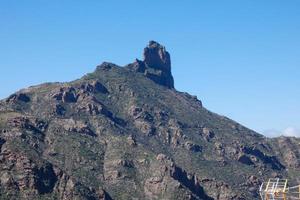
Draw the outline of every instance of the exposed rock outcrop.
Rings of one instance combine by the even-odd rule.
[[[26,94],[22,93],[17,93],[19,94],[14,94],[8,97],[9,98],[5,101],[8,102],[15,102],[19,101],[27,103],[30,101],[30,97]]]
[[[61,101],[65,103],[74,103],[76,102],[78,97],[76,93],[76,91],[74,87],[63,87],[61,88],[60,88],[58,92],[54,94],[53,93],[53,98],[59,101]]]
[[[143,52],[144,59],[145,60],[141,61],[137,59],[136,60],[133,64],[129,65],[135,71],[144,73],[145,76],[157,83],[161,85],[165,86],[169,88],[174,88],[174,80],[171,71],[171,63],[170,54],[166,51],[165,47],[154,41],[150,41],[148,46],[144,49],[144,54]]]
[[[277,150],[282,154],[283,159],[286,164],[291,168],[296,169],[300,167],[300,142],[297,141],[296,138],[278,137],[280,138],[276,138],[276,143],[277,141],[278,146],[276,145]]]
[[[98,81],[93,81],[90,83],[86,83],[81,85],[81,89],[85,92],[85,91],[94,93],[98,93],[96,92],[107,94],[108,92],[107,88],[102,84]]]
[[[218,115],[204,108],[201,101],[195,96],[175,90],[171,69],[170,55],[163,46],[152,40],[144,50],[144,58],[124,67],[105,62],[98,66],[94,72],[74,81],[66,83],[49,83],[23,89],[0,102],[0,199],[15,200],[19,199],[98,200],[122,199],[169,200],[251,200],[258,199],[258,189],[261,182],[271,177],[294,178],[295,174],[299,174],[300,140],[296,138],[280,138],[268,139],[223,116]]]
[[[157,159],[159,167],[157,167],[155,163],[155,169],[159,169],[155,174],[157,175],[146,180],[144,190],[145,188],[146,193],[151,199],[156,198],[160,195],[164,195],[165,192],[175,190],[179,190],[183,188],[188,188],[191,193],[183,193],[183,199],[204,199],[208,200],[213,199],[206,194],[200,184],[198,177],[190,174],[183,170],[179,167],[167,156],[163,154],[159,154],[156,159]]]
[[[58,124],[59,124],[63,127],[65,131],[79,133],[95,137],[96,136],[97,136],[91,129],[88,125],[88,124],[82,121],[80,121],[72,119],[63,119],[65,120],[61,120]]]

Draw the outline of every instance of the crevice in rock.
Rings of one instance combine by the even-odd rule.
[[[243,150],[244,153],[252,155],[260,159],[263,163],[271,165],[272,169],[276,170],[280,170],[285,169],[285,166],[281,164],[275,156],[270,156],[266,155],[258,149],[254,148],[244,147]]]
[[[57,181],[58,180],[53,168],[54,167],[50,164],[46,164],[46,165],[40,168],[35,170],[36,178],[36,182],[35,184],[37,189],[40,194],[44,194],[51,193]]]
[[[66,112],[66,110],[63,106],[58,104],[58,105],[55,106],[55,112],[57,115],[64,116]]]
[[[246,155],[241,155],[238,159],[238,161],[244,164],[249,165],[253,165],[254,164],[250,158]]]
[[[208,200],[212,200],[214,199],[208,196],[200,185],[198,180],[196,176],[194,175],[192,176],[182,169],[180,167],[174,166],[174,170],[172,171],[171,169],[171,177],[178,181],[183,185],[186,187],[198,197],[202,199]]]
[[[2,152],[2,148],[3,144],[7,141],[5,139],[1,138],[0,139],[0,152]]]

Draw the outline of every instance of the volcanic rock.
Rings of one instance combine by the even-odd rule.
[[[92,200],[96,199],[107,200],[137,199],[156,200],[160,199],[169,200],[251,200],[258,199],[258,190],[261,182],[271,177],[293,178],[295,174],[299,174],[300,142],[299,138],[267,138],[227,118],[207,110],[196,96],[175,90],[171,67],[170,56],[165,47],[151,40],[144,50],[144,58],[124,67],[105,62],[98,66],[95,71],[69,83],[49,83],[23,89],[0,102],[0,199],[25,199]]]

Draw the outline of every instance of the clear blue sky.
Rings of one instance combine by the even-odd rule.
[[[84,74],[93,71],[96,65],[104,61],[110,61],[122,65],[132,62],[136,57],[141,58],[142,50],[149,40],[155,40],[166,46],[171,55],[176,88],[198,96],[203,102],[204,106],[217,113],[225,115],[263,134],[267,130],[282,131],[288,128],[295,133],[300,126],[300,0],[283,1],[279,0],[228,0],[224,1],[204,0],[171,1],[167,0],[143,0],[95,1],[53,0],[49,1],[35,0],[0,0],[0,98],[4,98],[18,89],[48,81],[69,81],[80,77]]]

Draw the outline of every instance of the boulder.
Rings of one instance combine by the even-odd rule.
[[[136,146],[137,144],[135,138],[133,136],[129,136],[128,138],[127,136],[127,143],[131,146]]]
[[[206,127],[205,127],[202,129],[202,133],[203,137],[206,141],[210,141],[213,137],[214,138],[215,135],[213,131]]]

